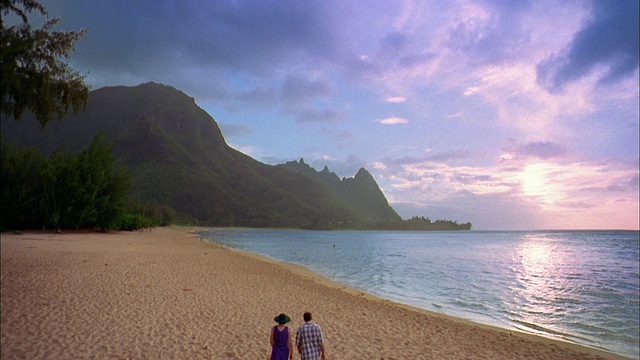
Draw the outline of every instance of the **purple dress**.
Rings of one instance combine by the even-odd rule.
[[[271,360],[288,360],[290,350],[288,346],[289,334],[289,327],[284,327],[283,331],[279,331],[276,325],[273,330],[274,345],[273,346],[271,356]]]

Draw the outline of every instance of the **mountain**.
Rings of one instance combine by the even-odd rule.
[[[301,157],[300,161],[292,161],[277,166],[285,168],[295,173],[300,173],[320,182],[327,186],[333,194],[342,199],[362,218],[366,219],[370,222],[396,222],[401,220],[401,218],[390,205],[371,174],[366,169],[361,168],[353,178],[346,178],[340,179],[336,174],[332,172],[325,166],[322,171],[317,171],[309,165],[308,166]]]
[[[44,130],[28,115],[20,122],[2,117],[2,141],[11,141],[22,147],[34,147],[47,154],[59,149],[73,153],[87,148],[96,134],[103,133],[106,140],[113,143],[113,155],[131,172],[133,179],[132,196],[143,202],[166,204],[178,212],[189,215],[203,225],[236,226],[322,228],[361,228],[385,218],[394,219],[397,215],[389,206],[372,176],[363,169],[352,179],[337,179],[336,189],[321,176],[333,177],[326,168],[318,178],[280,166],[273,166],[262,163],[228,146],[215,120],[195,103],[194,99],[172,87],[155,83],[147,83],[132,87],[105,87],[91,92],[86,111],[77,116],[68,116],[60,122],[51,122]],[[376,210],[366,211],[367,204],[374,206]],[[348,191],[354,196],[343,196]]]

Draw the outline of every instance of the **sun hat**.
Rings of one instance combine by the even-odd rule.
[[[287,323],[291,321],[289,317],[283,313],[282,313],[273,319],[273,320],[279,324],[283,324]]]

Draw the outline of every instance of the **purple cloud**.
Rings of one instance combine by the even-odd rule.
[[[322,97],[326,98],[334,94],[334,89],[332,85],[326,81],[320,80],[311,80],[297,76],[293,76],[286,79],[283,83],[281,87],[282,96],[286,101],[291,102],[308,101],[318,97]]]
[[[422,169],[436,168],[429,165],[423,164],[430,162],[441,163],[445,163],[456,160],[460,160],[467,159],[471,157],[471,153],[468,151],[459,150],[457,151],[449,151],[422,157],[417,157],[409,156],[392,159],[384,159],[382,162],[388,166],[397,166],[419,164]]]
[[[470,21],[457,23],[450,31],[447,44],[450,48],[460,50],[465,53],[473,64],[498,64],[508,60],[519,54],[529,45],[530,39],[529,31],[526,27],[526,23],[523,19],[531,8],[531,1],[479,1],[484,4],[484,10],[491,13],[491,21],[486,22]]]
[[[561,157],[565,155],[567,151],[562,145],[555,143],[547,141],[543,142],[531,142],[525,145],[521,146],[516,149],[516,153],[518,156],[529,157],[534,157],[546,160],[548,159]]]
[[[332,108],[328,108],[320,109],[311,107],[307,107],[302,109],[290,109],[286,111],[294,116],[296,122],[302,123],[309,122],[327,122],[334,121],[345,118],[346,114],[338,110]]]
[[[487,182],[493,181],[497,180],[493,177],[489,175],[477,175],[473,174],[459,173],[453,177],[456,181],[462,184],[473,184],[479,182]]]
[[[605,186],[593,186],[582,189],[587,192],[604,193],[618,193],[633,192],[637,192],[640,182],[640,176],[637,174],[635,174],[630,177],[615,179],[609,184]]]
[[[590,74],[599,66],[604,66],[608,68],[604,75],[599,79],[599,85],[609,85],[634,74],[638,68],[638,25],[639,1],[619,1],[593,0],[592,20],[577,34],[570,46],[562,53],[553,55],[538,64],[537,69],[538,82],[551,92],[559,92],[568,84]]]
[[[536,228],[546,223],[540,215],[536,206],[519,198],[512,193],[490,194],[479,195],[464,191],[460,191],[443,200],[436,198],[403,199],[398,197],[399,201],[394,201],[392,205],[404,219],[413,216],[427,216],[433,219],[454,219],[460,222],[471,221],[475,229],[505,229]],[[396,195],[395,191],[390,191],[391,195]]]

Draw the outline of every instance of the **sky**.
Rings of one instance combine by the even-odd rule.
[[[638,0],[599,1],[483,1],[458,0],[444,1],[268,1],[179,1],[157,0],[122,1],[48,0],[42,2],[51,16],[61,19],[55,30],[87,29],[85,37],[77,42],[68,64],[85,76],[92,89],[116,85],[135,85],[150,81],[171,85],[190,96],[217,121],[229,145],[268,165],[301,159],[320,171],[325,165],[341,177],[353,177],[361,166],[368,169],[377,181],[393,208],[404,218],[415,216],[470,222],[479,230],[584,229],[639,229]]]

